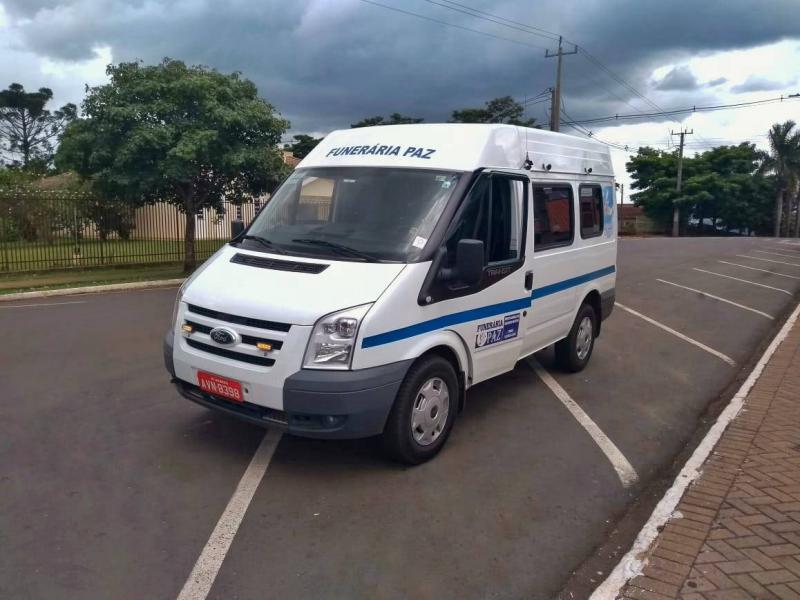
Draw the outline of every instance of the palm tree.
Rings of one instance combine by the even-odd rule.
[[[785,201],[788,195],[794,195],[800,175],[800,129],[795,128],[796,122],[789,120],[783,123],[777,123],[772,126],[768,134],[770,149],[770,154],[765,164],[766,168],[775,174],[777,182],[777,191],[775,207],[775,220],[774,233],[775,237],[780,237],[783,218]],[[786,232],[788,236],[792,205],[790,202],[786,222]],[[796,218],[800,218],[800,214]]]

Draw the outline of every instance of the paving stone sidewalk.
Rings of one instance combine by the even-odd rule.
[[[676,515],[665,526],[651,547],[643,575],[631,580],[621,593],[620,598],[640,600],[662,600],[679,598],[683,600],[800,599],[800,323],[799,319],[772,357],[746,399],[743,409],[726,430],[704,466],[702,475],[687,490],[678,506]]]

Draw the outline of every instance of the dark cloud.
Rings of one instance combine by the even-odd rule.
[[[689,91],[698,89],[700,85],[695,76],[688,66],[678,66],[671,69],[661,80],[656,83],[655,88],[664,91]]]
[[[720,77],[710,81],[705,84],[708,87],[715,87],[723,84],[727,82],[729,80],[728,79],[724,77]]]
[[[352,0],[0,0],[17,24],[28,50],[60,61],[91,58],[95,47],[109,45],[115,61],[139,59],[154,63],[166,55],[228,71],[237,70],[256,82],[260,91],[292,121],[294,130],[322,132],[347,125],[365,116],[395,112],[445,121],[453,109],[478,105],[495,96],[532,97],[553,83],[555,60],[544,58],[544,47],[554,48],[552,39],[511,30],[435,6],[422,0],[380,0],[386,4],[534,45],[530,47],[451,28]],[[774,0],[754,6],[750,0],[728,0],[723,4],[682,0],[657,3],[634,0],[609,0],[589,3],[576,0],[538,0],[535,12],[520,10],[521,0],[464,0],[470,6],[556,31],[586,48],[636,88],[658,99],[658,93],[649,88],[654,67],[676,62],[700,52],[749,47],[796,35],[796,0]],[[564,58],[566,112],[577,118],[635,110],[653,109],[582,55]],[[529,113],[544,120],[544,104],[532,104]],[[677,15],[692,14],[692,19],[676,20]]]
[[[774,91],[781,90],[789,86],[792,82],[788,82],[772,80],[758,75],[751,75],[743,82],[732,87],[731,91],[735,93],[742,93],[762,91]]]

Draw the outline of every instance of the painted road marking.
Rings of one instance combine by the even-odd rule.
[[[755,313],[771,320],[775,318],[764,312],[726,299],[709,293],[704,291],[661,279],[656,279],[657,281],[703,295],[718,301],[726,303],[739,308],[745,310]]]
[[[617,447],[600,428],[569,395],[553,377],[534,357],[529,357],[528,361],[539,377],[570,412],[582,427],[586,430],[608,459],[612,465],[624,487],[629,487],[638,481],[638,476],[634,468]]]
[[[791,296],[793,294],[791,291],[748,280],[743,279],[703,269],[697,268],[693,268],[693,270],[726,278],[773,290],[787,294]]]
[[[655,326],[660,328],[685,341],[715,356],[730,365],[735,366],[736,362],[731,358],[724,354],[667,326],[616,301],[616,306],[642,319]]]
[[[0,309],[28,308],[31,307],[42,307],[55,306],[68,305],[83,304],[87,301],[70,301],[68,302],[46,303],[15,305],[8,306],[4,305],[0,305]]]
[[[254,495],[269,465],[277,445],[281,438],[281,433],[274,429],[268,429],[262,439],[236,489],[193,568],[179,595],[177,600],[205,600],[210,590]]]
[[[780,345],[788,336],[794,324],[800,316],[800,305],[798,305],[766,350],[752,371],[687,461],[672,485],[666,492],[635,539],[633,545],[611,572],[606,580],[601,583],[590,596],[590,600],[615,600],[629,580],[641,574],[651,547],[658,534],[672,517],[678,518],[674,511],[689,485],[701,475],[703,465],[717,444],[723,433],[742,409],[745,399],[758,380],[771,357]]]
[[[793,258],[795,259],[800,258],[800,254],[789,254],[755,249],[754,252],[784,257]]]
[[[757,271],[765,272],[770,274],[784,277],[797,280],[800,280],[800,277],[776,272],[766,269],[759,268],[721,260],[718,260],[719,263],[726,264],[739,267]]]
[[[763,258],[759,257],[754,257],[747,255],[737,255],[736,256],[750,259],[779,264],[782,264],[792,266],[800,267],[800,264],[783,261],[776,260]]]

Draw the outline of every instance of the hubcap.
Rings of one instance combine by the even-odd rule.
[[[581,321],[577,332],[576,351],[578,359],[582,361],[586,359],[591,349],[593,341],[593,327],[592,320],[589,316],[585,316]]]
[[[447,384],[440,378],[431,378],[425,382],[417,392],[411,414],[411,424],[412,434],[417,443],[424,447],[433,443],[442,433],[447,422],[449,411],[449,392]]]

